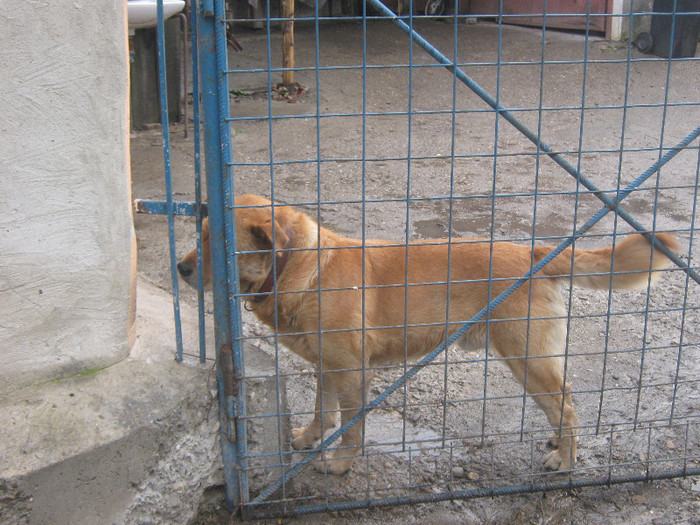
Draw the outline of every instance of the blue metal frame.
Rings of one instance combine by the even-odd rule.
[[[178,361],[182,359],[182,339],[180,325],[173,216],[177,214],[197,216],[197,232],[201,235],[201,219],[208,210],[211,239],[215,334],[222,448],[227,500],[231,509],[242,507],[253,512],[264,508],[267,499],[367,414],[403,386],[405,406],[407,382],[478,322],[488,317],[492,310],[611,211],[641,233],[687,274],[686,289],[690,280],[700,283],[700,276],[674,253],[655,240],[653,227],[649,231],[619,205],[624,199],[700,136],[700,125],[673,148],[659,147],[659,159],[622,190],[612,198],[580,173],[581,149],[578,150],[578,166],[574,167],[542,140],[540,126],[534,133],[514,115],[519,110],[508,110],[499,103],[499,86],[494,98],[459,68],[455,41],[454,59],[450,60],[414,30],[412,13],[406,18],[397,16],[378,0],[367,0],[363,5],[363,72],[369,68],[366,62],[367,5],[371,5],[381,16],[388,17],[417,44],[453,75],[453,94],[459,79],[495,111],[496,137],[501,116],[537,146],[537,167],[541,153],[545,153],[577,181],[577,197],[580,185],[600,199],[604,206],[541,261],[499,295],[444,342],[412,367],[404,366],[405,375],[368,403],[360,412],[250,501],[246,465],[247,452],[245,390],[235,229],[233,164],[231,150],[228,79],[229,69],[226,54],[224,0],[193,0],[193,78],[197,80],[197,60],[201,57],[201,97],[203,106],[208,206],[202,204],[198,176],[195,185],[196,202],[179,202],[172,199],[164,51],[162,0],[158,0],[158,47],[167,201],[137,201],[137,208],[148,213],[166,213],[168,217]],[[495,489],[477,489],[439,494],[296,506],[292,511],[296,514],[314,512],[497,495],[602,484],[600,480],[576,480],[569,478],[560,482],[508,486]],[[199,84],[195,81],[192,88],[195,101],[195,167],[199,172]],[[362,242],[364,248],[366,211],[365,178],[366,146],[363,132],[362,159]],[[700,468],[683,468],[682,472],[655,473],[653,479],[700,474]],[[407,224],[410,212],[411,146],[409,142],[406,206]],[[200,359],[204,359],[203,299],[200,285]],[[650,478],[646,476],[610,476],[607,483]],[[363,131],[368,117],[365,75],[363,81]],[[317,132],[318,200],[320,205],[320,136]],[[202,282],[201,243],[198,243],[198,280]],[[412,101],[409,95],[408,123],[410,140]],[[454,170],[454,128],[453,124],[451,174]],[[412,57],[409,66],[409,87],[412,94]],[[316,47],[316,80],[318,88],[319,55]],[[272,174],[275,163],[271,146],[269,166]],[[269,24],[271,20],[268,4],[268,58],[270,54]],[[585,106],[585,80],[581,108],[582,118]],[[317,5],[315,18],[317,39],[319,15]],[[453,97],[452,120],[458,114]],[[270,145],[272,141],[272,112],[270,108]],[[495,207],[496,189],[494,185],[492,211]],[[450,222],[452,215],[452,199],[450,194]],[[543,109],[540,97],[540,123]],[[316,118],[320,119],[318,100]]]
[[[192,97],[193,101],[194,149],[195,193],[194,213],[196,220],[196,235],[197,285],[199,336],[199,357],[201,363],[206,361],[206,341],[205,322],[204,289],[202,231],[202,222],[207,210],[206,204],[202,202],[201,173],[201,130],[200,113],[199,72],[199,18],[191,15],[192,73]],[[198,2],[194,0],[194,12],[198,11]]]
[[[195,9],[199,33],[198,43],[201,55],[201,85],[206,163],[210,244],[214,307],[215,339],[221,425],[221,441],[226,483],[226,498],[231,508],[247,501],[248,493],[244,459],[246,448],[245,387],[241,347],[238,267],[235,254],[236,239],[233,221],[233,179],[230,175],[230,132],[226,119],[228,112],[228,83],[226,75],[221,73],[226,67],[225,31],[223,2],[207,0]]]
[[[183,346],[180,316],[179,289],[176,266],[176,252],[174,227],[171,162],[170,155],[170,146],[169,123],[167,95],[167,85],[165,55],[165,34],[163,12],[163,0],[157,0],[157,46],[161,116],[161,122],[163,133],[163,147],[166,189],[166,210],[168,218],[169,252],[171,263],[171,277],[173,289],[173,302],[175,325],[177,360],[182,362],[183,354]]]
[[[192,23],[195,184],[195,202],[173,201],[169,122],[167,110],[167,83],[165,65],[165,37],[162,0],[158,0],[157,44],[166,192],[166,201],[137,199],[135,205],[137,212],[167,215],[176,338],[176,360],[183,360],[183,351],[174,225],[174,215],[196,216],[197,239],[199,326],[199,360],[206,360],[205,322],[201,233],[203,216],[209,215],[210,236],[214,240],[211,244],[215,339],[222,451],[226,484],[226,499],[232,510],[249,497],[245,472],[246,440],[237,437],[246,435],[244,369],[241,346],[239,290],[235,249],[235,235],[233,207],[233,179],[231,171],[230,130],[228,124],[228,83],[226,75],[220,72],[227,70],[223,2],[219,0],[192,0]],[[208,203],[202,203],[200,164],[200,85],[204,119],[203,123],[206,163]]]
[[[146,199],[134,199],[135,210],[140,213],[164,215],[171,214],[175,216],[188,216],[201,217],[206,216],[208,207],[206,203],[187,201],[177,201],[173,200],[169,209],[165,201]]]
[[[134,203],[137,212],[166,215],[168,223],[169,253],[173,294],[174,323],[176,338],[176,361],[182,361],[184,353],[181,324],[179,290],[176,267],[176,246],[174,228],[174,215],[192,215],[197,217],[198,303],[199,337],[199,358],[201,363],[206,360],[205,314],[201,254],[201,222],[207,206],[201,202],[201,191],[200,187],[201,173],[199,103],[198,63],[197,26],[196,18],[192,20],[192,35],[193,98],[195,189],[196,203],[173,201],[172,172],[170,153],[170,139],[165,48],[165,31],[162,0],[158,0],[156,33],[158,72],[158,83],[163,143],[164,167],[164,178],[166,193],[166,201],[136,199]]]

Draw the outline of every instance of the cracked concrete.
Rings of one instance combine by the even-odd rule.
[[[203,364],[189,355],[181,364],[174,360],[174,341],[172,296],[142,278],[138,283],[136,343],[129,357],[116,365],[14,393],[0,400],[0,427],[4,432],[0,444],[0,522],[65,525],[105,523],[187,523],[192,520],[207,488],[223,485],[215,372],[212,359]],[[271,411],[273,387],[266,378],[248,380],[249,405],[253,411]],[[249,441],[253,450],[263,451],[273,439],[273,451],[277,448],[277,422],[264,421],[249,425]],[[196,313],[191,306],[181,305],[185,348],[196,348]],[[271,358],[254,347],[246,347],[247,365],[252,374],[272,369]],[[266,473],[274,475],[275,469],[267,469]]]

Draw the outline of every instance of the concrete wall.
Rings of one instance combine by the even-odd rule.
[[[634,41],[639,33],[650,31],[651,15],[646,15],[643,13],[648,13],[653,11],[653,0],[617,0],[612,0],[612,9],[613,13],[621,16],[612,18],[611,31],[610,37],[612,40],[625,41]],[[630,17],[630,13],[634,13],[634,16]]]
[[[78,0],[71,2],[4,2],[0,17],[0,32],[4,44],[0,48],[0,245],[0,393],[22,386],[108,365],[125,357],[129,350],[129,331],[133,314],[134,239],[130,203],[128,132],[128,61],[125,0]]]

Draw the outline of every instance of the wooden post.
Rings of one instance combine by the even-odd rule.
[[[293,68],[295,63],[294,56],[294,24],[293,20],[294,14],[294,0],[283,0],[283,17],[285,20],[283,23],[283,40],[282,44],[283,58],[283,68]],[[283,85],[290,89],[294,84],[294,71],[284,71],[282,75],[283,77]]]

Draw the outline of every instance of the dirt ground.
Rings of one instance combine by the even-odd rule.
[[[553,244],[602,208],[595,196],[578,194],[575,180],[549,159],[538,157],[532,144],[492,111],[463,85],[456,85],[453,116],[453,76],[442,67],[378,67],[410,63],[408,39],[386,21],[368,24],[366,79],[362,74],[362,26],[356,23],[328,23],[320,27],[317,76],[314,26],[296,24],[297,81],[308,89],[297,103],[267,98],[267,74],[243,71],[266,66],[266,33],[241,30],[237,35],[245,50],[229,56],[233,150],[236,192],[255,192],[304,208],[326,226],[344,235],[376,237],[397,241],[453,235],[482,237]],[[350,474],[335,479],[305,470],[286,494],[309,503],[340,498],[362,499],[413,494],[427,494],[540,481],[595,479],[700,466],[700,359],[697,284],[673,270],[650,292],[607,293],[576,289],[572,292],[568,371],[582,427],[578,469],[570,478],[541,472],[548,423],[497,359],[480,351],[461,353],[454,349],[425,370],[366,419],[367,453]],[[699,125],[699,62],[650,60],[626,64],[627,46],[593,37],[588,41],[586,70],[581,63],[587,42],[582,34],[549,31],[543,46],[540,30],[503,26],[500,75],[496,70],[499,26],[484,22],[460,25],[456,50],[465,71],[527,124],[603,190],[630,183],[659,158],[659,145],[673,146]],[[700,523],[700,479],[688,478],[295,517],[284,523],[442,524],[549,523]],[[644,226],[676,231],[687,263],[689,242],[697,187],[698,141],[624,201],[624,206]],[[132,141],[133,198],[165,198],[160,130],[135,132]],[[166,218],[136,214],[140,274],[165,289],[170,289]],[[311,366],[280,347],[280,366],[287,379],[291,424],[305,424],[313,407]],[[181,125],[173,125],[171,139],[175,200],[194,200],[191,121],[186,139]],[[454,56],[453,27],[443,22],[419,21],[416,29],[445,54]],[[609,244],[612,231],[629,232],[631,228],[609,214],[578,244],[586,248]],[[220,489],[213,487],[196,523],[227,522]],[[178,257],[194,246],[194,220],[175,218]],[[246,313],[246,333],[261,350],[276,355],[262,327]],[[383,371],[371,390],[375,395],[401,375],[399,368]],[[412,60],[415,65],[432,65],[430,57],[414,46]],[[270,40],[273,65],[279,60],[280,36],[274,32]],[[182,288],[183,301],[195,302],[193,291]],[[271,113],[280,119],[249,119]]]

